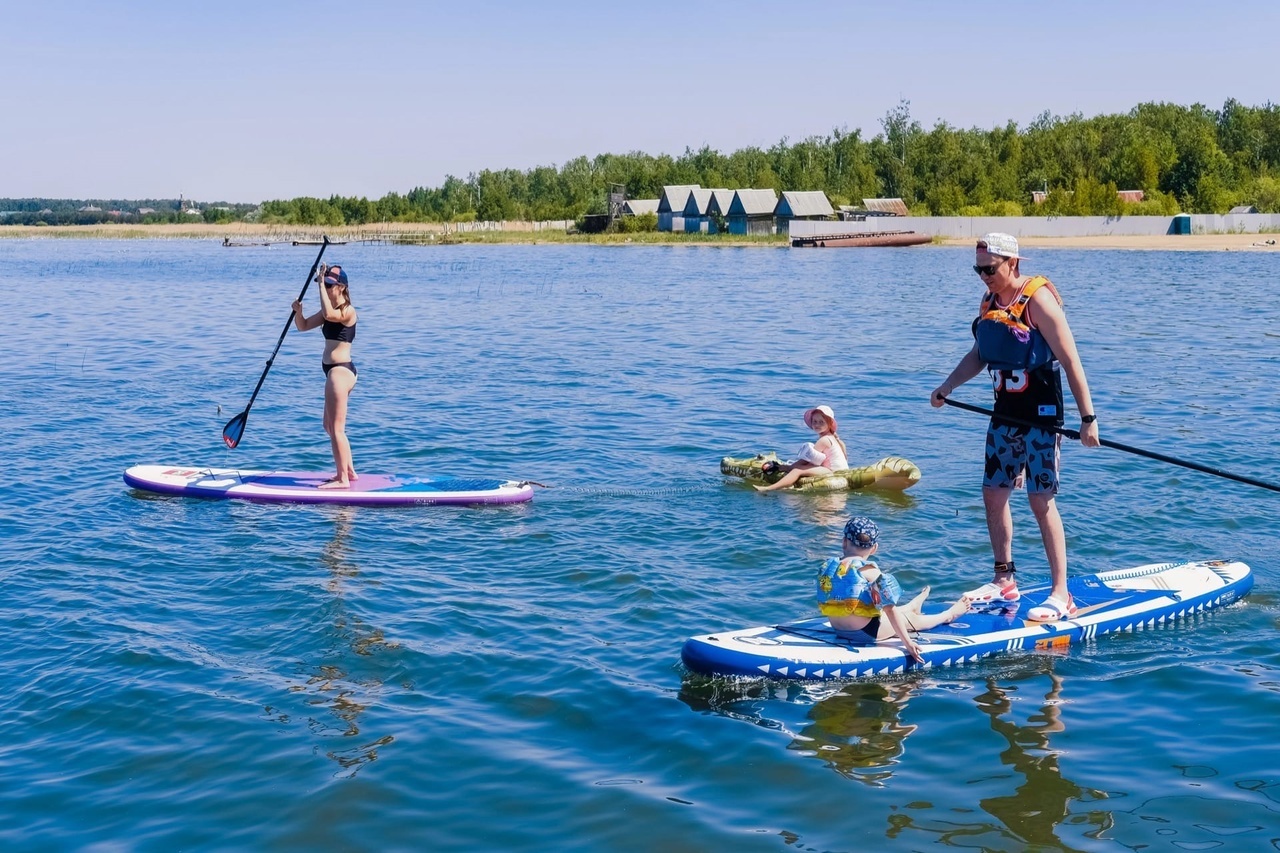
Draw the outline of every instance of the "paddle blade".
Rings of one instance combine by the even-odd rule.
[[[223,439],[228,447],[234,449],[238,445],[242,438],[247,421],[248,411],[246,410],[230,420],[224,427],[223,432]]]

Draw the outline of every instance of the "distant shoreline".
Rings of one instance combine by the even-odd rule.
[[[210,239],[226,242],[229,246],[318,240],[327,235],[331,240],[353,242],[391,242],[397,237],[408,237],[413,243],[427,245],[474,244],[680,245],[788,247],[786,237],[746,237],[730,235],[673,234],[666,232],[597,235],[571,234],[547,230],[452,232],[439,223],[388,223],[371,226],[349,226],[335,227],[264,225],[244,223],[217,225],[193,224],[50,226],[0,226],[0,239]],[[1280,234],[1254,233],[1248,234],[1142,235],[1109,235],[1058,237],[1021,237],[1020,242],[1023,249],[1109,249],[1175,251],[1280,251]],[[934,245],[967,246],[973,241],[969,238],[934,238]]]

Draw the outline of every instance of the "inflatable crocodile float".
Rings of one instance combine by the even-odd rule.
[[[831,491],[854,490],[870,488],[900,491],[910,488],[920,480],[921,471],[913,462],[901,457],[889,456],[871,464],[840,471],[824,477],[804,477],[790,490],[797,491]],[[782,463],[774,451],[747,457],[724,457],[719,465],[722,474],[743,479],[755,483],[775,483],[783,476],[783,471],[774,471],[767,474],[763,471],[764,464],[770,461]]]

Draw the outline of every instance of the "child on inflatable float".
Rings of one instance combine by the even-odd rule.
[[[818,571],[816,595],[820,611],[827,617],[837,636],[856,645],[869,645],[898,635],[910,657],[923,663],[918,646],[910,635],[911,631],[925,631],[942,624],[950,623],[970,609],[970,600],[963,595],[945,612],[925,615],[920,610],[931,589],[927,586],[913,599],[899,608],[902,591],[895,578],[869,559],[878,549],[879,528],[870,518],[859,516],[850,519],[845,525],[842,543],[842,559],[829,558]]]
[[[784,476],[773,484],[753,486],[757,491],[770,491],[791,487],[803,477],[824,477],[849,468],[846,445],[837,434],[837,422],[832,409],[824,404],[805,411],[804,422],[819,435],[817,442],[806,442],[800,449],[797,460],[791,464],[784,463],[766,462],[762,470],[767,474],[777,470],[785,470]]]

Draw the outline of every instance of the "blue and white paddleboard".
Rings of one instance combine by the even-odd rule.
[[[1069,578],[1069,589],[1077,609],[1074,618],[1054,623],[1026,622],[1024,614],[1050,594],[1049,584],[1027,588],[1018,602],[984,604],[953,622],[915,635],[925,664],[910,660],[897,637],[869,646],[855,646],[837,637],[825,618],[819,617],[782,625],[730,629],[688,639],[682,648],[682,660],[689,669],[703,674],[821,680],[889,676],[911,670],[959,666],[1008,651],[1057,649],[1112,633],[1136,631],[1165,625],[1178,619],[1232,603],[1249,592],[1254,582],[1249,566],[1239,561],[1199,561],[1158,564]],[[943,610],[926,605],[925,612]]]
[[[371,506],[512,503],[532,500],[534,484],[529,482],[482,478],[435,477],[417,478],[361,473],[348,489],[318,489],[328,478],[326,473],[251,470],[154,465],[137,465],[124,471],[124,481],[133,488],[159,494],[212,499],[238,499],[262,502],[313,503]]]

